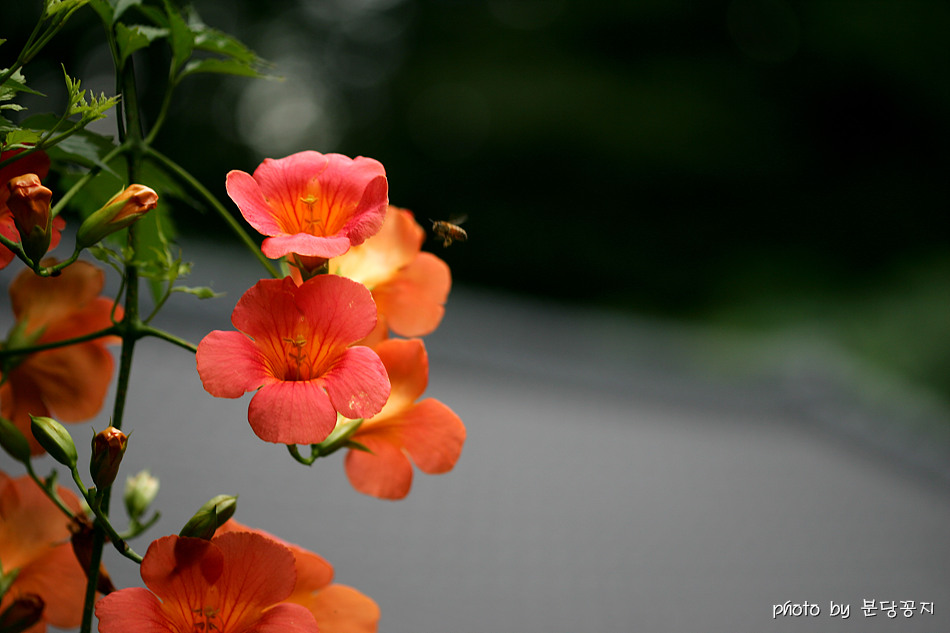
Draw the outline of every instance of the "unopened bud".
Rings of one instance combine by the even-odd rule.
[[[220,526],[233,516],[236,510],[236,496],[224,495],[219,495],[206,502],[182,529],[179,535],[183,537],[195,537],[210,540]]]
[[[12,457],[20,462],[28,462],[31,456],[30,446],[28,440],[18,428],[10,421],[0,416],[0,446]]]
[[[31,415],[31,431],[38,443],[58,462],[70,468],[75,468],[77,461],[77,453],[74,442],[65,427],[54,419],[47,417],[37,417]]]
[[[50,207],[52,194],[51,190],[42,185],[40,179],[36,174],[29,173],[12,178],[7,183],[9,197],[6,203],[11,212],[16,227],[20,235],[24,253],[34,262],[38,262],[50,247],[52,219]]]
[[[150,188],[139,184],[132,184],[122,192],[111,199],[102,207],[84,220],[77,233],[77,245],[82,249],[97,243],[103,238],[132,224],[149,211],[157,206],[158,196],[156,192]]]
[[[150,474],[149,470],[143,470],[134,476],[127,478],[124,494],[124,501],[127,513],[131,519],[138,520],[146,511],[156,497],[159,490],[159,480]]]
[[[128,436],[118,429],[111,426],[93,436],[92,445],[92,452],[90,464],[90,471],[94,483],[99,490],[107,489],[115,481],[128,441]]]
[[[46,604],[41,597],[36,594],[29,593],[16,598],[9,607],[0,614],[0,631],[7,633],[19,633],[27,630],[35,624],[40,621]]]

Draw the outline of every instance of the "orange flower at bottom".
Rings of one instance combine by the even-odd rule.
[[[450,471],[459,458],[466,435],[466,429],[460,418],[442,402],[429,398],[416,402],[426,388],[428,381],[428,360],[422,340],[387,339],[374,348],[385,366],[391,382],[391,395],[381,412],[372,418],[366,419],[350,439],[366,447],[370,452],[351,449],[345,459],[345,470],[353,487],[364,494],[389,499],[401,499],[409,493],[413,475],[411,460],[425,473],[438,474]]]
[[[141,576],[148,588],[133,587],[114,592],[98,601],[95,609],[101,633],[167,633],[171,631],[231,633],[318,633],[317,625],[309,611],[302,606],[286,602],[295,585],[294,555],[288,548],[259,534],[245,532],[219,534],[209,541],[200,538],[168,536],[156,540],[149,547],[141,565]]]
[[[319,627],[320,633],[376,633],[380,612],[375,602],[357,590],[347,586],[331,583],[333,576],[333,568],[327,561],[318,555],[293,544],[282,541],[264,531],[253,529],[240,524],[232,519],[218,529],[217,535],[232,532],[247,532],[261,535],[279,542],[290,549],[294,554],[297,579],[293,592],[286,600],[306,607],[313,615]]]
[[[81,624],[86,580],[84,571],[77,560],[70,542],[69,520],[29,477],[11,478],[0,470],[0,559],[5,574],[19,569],[16,579],[0,603],[0,614],[16,600],[30,596],[38,596],[46,604],[41,620],[28,629],[26,633],[44,633],[48,624],[61,628],[74,628]],[[68,507],[78,514],[82,512],[78,499],[69,491],[59,487],[58,493]]]

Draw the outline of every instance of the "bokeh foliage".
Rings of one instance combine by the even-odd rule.
[[[314,90],[326,106],[322,123],[304,125],[277,149],[285,153],[308,148],[377,157],[388,167],[392,203],[412,208],[422,220],[466,215],[471,241],[443,251],[458,281],[571,301],[585,301],[685,320],[758,329],[811,326],[872,362],[950,395],[950,216],[947,212],[950,133],[950,4],[934,0],[814,1],[754,0],[691,2],[648,0],[283,0],[270,2],[196,0],[204,21],[236,35],[287,74],[285,81],[258,88],[273,108],[286,106],[286,89]],[[241,107],[250,80],[207,77],[199,87],[215,94],[210,102],[197,99],[199,85],[181,84],[182,98],[158,144],[221,194],[227,169],[252,169],[266,152],[249,138]],[[93,69],[89,15],[55,42],[59,57]],[[15,3],[6,24],[29,23],[30,3]],[[163,81],[160,66],[139,68],[142,85]],[[319,86],[295,74],[294,64],[321,74]],[[211,227],[192,213],[175,221]]]

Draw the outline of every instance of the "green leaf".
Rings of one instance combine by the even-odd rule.
[[[25,128],[20,128],[7,134],[3,144],[5,149],[14,149],[18,147],[23,147],[36,144],[41,139],[41,134],[34,130]]]
[[[41,96],[47,96],[26,86],[25,78],[21,71],[17,69],[0,87],[0,101],[6,101],[12,99],[19,92],[27,92],[25,93]],[[0,69],[1,74],[8,69]]]
[[[113,24],[115,17],[115,12],[112,5],[106,0],[89,0],[89,4],[96,12],[100,17],[104,24],[111,26]]]
[[[115,144],[111,136],[102,135],[85,129],[78,131],[46,150],[51,160],[55,163],[67,163],[80,165],[87,168],[97,165],[108,170],[111,168],[101,162],[105,155],[114,149]],[[60,120],[52,114],[42,114],[27,118],[23,125],[37,131],[53,129]]]
[[[135,25],[130,27],[121,22],[116,24],[115,30],[116,40],[119,51],[119,65],[123,66],[128,57],[136,51],[147,47],[150,43],[150,39]]]
[[[209,287],[198,287],[176,286],[172,288],[172,292],[180,292],[193,295],[201,299],[219,298],[225,296],[225,293],[219,293],[215,292]]]
[[[187,62],[191,58],[195,43],[195,37],[182,15],[170,0],[165,0],[164,4],[171,34],[170,41],[173,58],[173,72],[177,73]]]
[[[180,76],[181,77],[197,73],[213,73],[226,74],[260,78],[268,76],[245,62],[229,59],[206,58],[199,60],[193,60],[186,65]]]
[[[130,7],[141,5],[141,0],[114,0],[115,4],[114,14],[112,22],[113,23],[119,19]]]

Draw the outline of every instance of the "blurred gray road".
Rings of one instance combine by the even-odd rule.
[[[842,366],[816,355],[785,370],[742,378],[722,356],[730,341],[622,318],[455,289],[442,327],[427,339],[431,365],[429,394],[449,404],[467,424],[469,435],[461,460],[452,474],[417,477],[408,499],[392,503],[361,496],[348,487],[339,454],[307,468],[293,462],[284,449],[257,441],[245,419],[249,395],[237,401],[214,399],[202,390],[191,354],[151,340],[138,347],[125,430],[133,431],[125,469],[151,468],[163,481],[158,503],[164,517],[149,537],[177,532],[194,510],[216,493],[240,494],[238,520],[317,551],[337,567],[337,581],[357,587],[381,604],[383,633],[790,632],[930,633],[950,630],[950,511],[946,445],[916,431],[931,411],[922,405],[906,420],[833,382]],[[157,324],[195,342],[212,329],[228,329],[233,303],[260,275],[249,257],[223,249],[194,250],[190,245],[184,256],[197,262],[189,285],[211,284],[229,296],[208,302],[177,295]],[[863,615],[864,601],[914,601],[913,616]],[[773,605],[817,604],[818,616],[773,617]],[[135,566],[113,557],[108,563],[118,584],[138,583]],[[104,426],[108,414],[73,431],[79,439]],[[849,619],[831,616],[831,602],[849,608]],[[920,613],[922,602],[933,603],[933,614]]]

